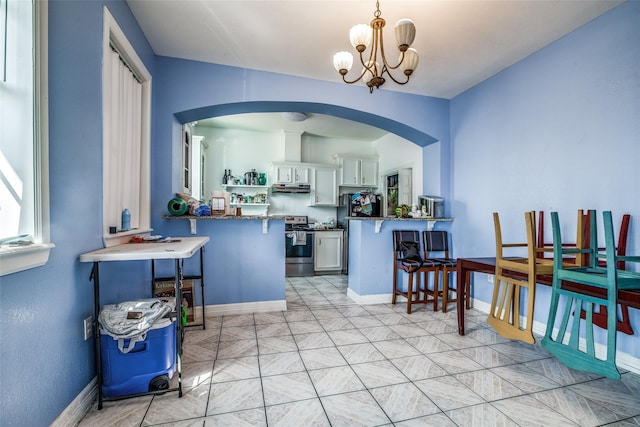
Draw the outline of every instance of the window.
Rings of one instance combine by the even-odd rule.
[[[104,11],[103,60],[103,232],[105,246],[109,246],[127,241],[131,234],[150,232],[150,140],[151,76],[131,45],[105,6]],[[131,215],[129,231],[122,231],[121,217],[124,209],[128,209]],[[110,232],[115,227],[116,233]]]
[[[48,115],[47,94],[47,15],[48,5],[47,1],[0,0],[0,276],[43,265],[47,262],[50,250],[54,245],[50,243],[49,227],[48,178]]]

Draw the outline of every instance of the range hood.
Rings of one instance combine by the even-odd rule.
[[[310,184],[295,184],[277,183],[272,185],[272,193],[310,193]]]

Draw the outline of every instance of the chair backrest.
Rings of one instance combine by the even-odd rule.
[[[415,230],[393,230],[392,234],[393,238],[393,252],[394,260],[397,260],[406,256],[404,252],[406,248],[403,248],[402,243],[408,243],[414,245],[418,254],[420,251],[420,238],[419,231]]]
[[[575,243],[563,243],[563,246],[570,246],[580,248],[586,247],[588,243],[589,239],[590,211],[585,211],[580,208],[577,212],[576,231],[576,239]],[[544,248],[553,247],[553,243],[546,243],[544,237],[544,211],[539,211],[538,214],[537,241],[537,246],[540,248]],[[588,263],[588,257],[583,254],[578,254],[576,257],[576,265],[584,265]],[[545,258],[545,253],[542,251],[537,254],[538,258]]]
[[[621,221],[616,248],[616,256],[622,256],[626,255],[627,239],[630,221],[630,214],[624,214]],[[626,270],[626,264],[624,260],[617,261],[617,268],[620,270]],[[600,259],[598,263],[601,267],[607,265],[605,260]],[[589,237],[587,233],[587,241]]]
[[[502,260],[504,257],[504,249],[511,247],[527,247],[527,253],[526,257],[529,263],[535,263],[536,254],[535,237],[536,233],[535,222],[535,211],[528,211],[524,213],[526,229],[526,236],[527,240],[526,243],[504,243],[502,237],[499,215],[496,211],[493,214],[496,248],[496,260]]]
[[[445,258],[449,258],[449,254],[448,233],[445,231],[422,231],[423,242],[424,252],[425,259],[429,258],[429,254],[434,253],[443,253]]]
[[[594,210],[589,210],[586,215],[579,209],[578,214],[577,226],[578,230],[575,248],[580,249],[589,250],[589,252],[577,253],[570,253],[576,256],[576,265],[589,265],[593,267],[597,264],[597,239],[596,214]],[[563,250],[563,246],[561,233],[557,211],[551,213],[552,220],[553,242],[554,264],[555,268],[562,268],[564,255]],[[582,234],[579,230],[583,230]],[[556,265],[559,261],[560,265]]]

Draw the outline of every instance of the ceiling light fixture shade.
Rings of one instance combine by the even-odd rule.
[[[308,117],[306,113],[300,112],[287,112],[283,113],[283,115],[286,120],[293,122],[300,122],[305,121]]]
[[[363,52],[366,48],[370,47],[372,39],[372,35],[371,26],[364,24],[357,24],[351,28],[350,33],[350,41],[353,47],[360,52]]]
[[[398,84],[403,85],[408,82],[412,73],[417,67],[419,60],[418,52],[410,47],[414,42],[416,33],[415,26],[411,19],[402,19],[397,22],[395,29],[395,34],[400,55],[396,65],[390,65],[386,59],[383,41],[383,28],[386,22],[381,16],[378,0],[376,2],[376,10],[374,14],[374,18],[369,25],[359,24],[351,28],[349,36],[352,46],[359,52],[360,62],[363,68],[358,77],[353,80],[347,80],[346,75],[351,69],[353,65],[353,57],[351,53],[342,51],[335,54],[333,59],[334,67],[341,75],[345,83],[352,84],[362,80],[369,88],[371,94],[374,88],[379,88],[385,81],[385,75]],[[405,80],[397,80],[390,72],[397,69],[403,72]],[[364,52],[370,48],[367,58]]]

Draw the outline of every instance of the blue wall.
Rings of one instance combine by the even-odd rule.
[[[623,213],[632,214],[627,253],[640,253],[640,93],[640,2],[627,2],[608,13],[451,100],[451,149],[453,232],[456,256],[491,256],[495,251],[492,211],[500,212],[505,242],[525,241],[523,213],[528,210],[543,210],[547,214],[545,232],[548,242],[552,241],[549,211],[558,211],[563,225],[563,236],[575,236],[576,209],[612,210],[616,228]],[[538,286],[536,320],[546,323],[550,288]],[[640,342],[636,333],[632,338],[619,334],[619,349],[640,358]],[[490,286],[483,277],[477,275],[475,297],[490,303]],[[632,324],[640,331],[640,310],[631,310]],[[602,219],[599,211],[599,228],[602,237]]]
[[[95,375],[92,340],[83,341],[82,319],[93,314],[93,289],[89,277],[91,265],[78,263],[79,254],[102,247],[102,80],[102,47],[103,5],[106,4],[150,71],[154,70],[155,57],[126,4],[121,2],[49,0],[49,123],[51,240],[56,245],[47,264],[42,267],[2,277],[0,285],[0,426],[48,426],[89,383]],[[133,262],[123,274],[131,273],[135,282],[145,275]]]
[[[0,287],[0,425],[49,425],[94,377],[92,341],[82,341],[82,319],[93,313],[93,291],[89,281],[90,265],[78,263],[78,254],[102,247],[102,115],[101,108],[102,6],[106,4],[153,76],[152,184],[152,224],[158,233],[175,236],[188,234],[187,221],[160,220],[177,186],[172,157],[179,156],[179,122],[173,113],[222,104],[259,101],[311,102],[347,107],[403,123],[440,141],[443,195],[453,200],[447,210],[453,217],[453,248],[455,255],[487,255],[493,252],[492,210],[504,212],[505,235],[518,235],[522,213],[525,209],[558,209],[567,222],[574,218],[577,207],[611,208],[618,216],[627,211],[638,218],[638,191],[620,189],[623,182],[634,188],[640,183],[637,166],[639,125],[639,2],[629,2],[452,101],[381,91],[371,95],[363,88],[155,56],[124,2],[49,0],[49,41],[51,236],[56,246],[44,267],[2,277]],[[150,276],[148,263],[132,262],[101,270],[101,280],[111,282],[127,279],[128,286],[104,291],[102,304],[147,295]],[[213,289],[218,282],[209,279],[219,267],[212,258],[218,249],[208,249],[207,305],[241,300],[227,289]],[[232,222],[226,226],[198,223],[199,232],[211,232],[212,241],[223,249],[237,228]],[[632,221],[629,250],[638,254],[639,227]],[[620,344],[626,352],[639,355],[628,338]],[[634,326],[640,328],[637,310],[632,310]],[[265,294],[265,299],[282,297]]]

